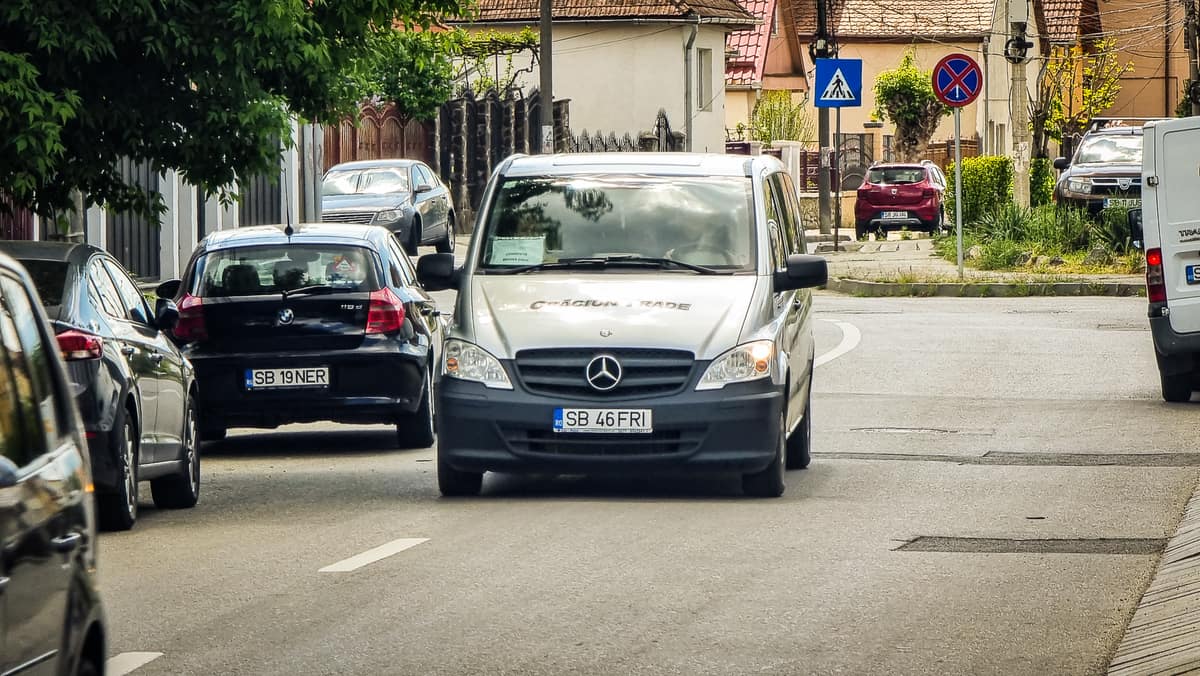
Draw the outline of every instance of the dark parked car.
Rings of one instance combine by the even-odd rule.
[[[71,389],[51,331],[32,284],[18,263],[0,254],[0,502],[0,674],[96,675],[103,672],[106,655],[104,614],[96,583],[96,527],[91,478],[82,425],[72,400]]]
[[[1054,198],[1059,205],[1086,209],[1092,216],[1111,206],[1140,207],[1143,131],[1140,126],[1115,125],[1095,129],[1085,134],[1071,159],[1061,157],[1056,159],[1053,166],[1062,171],[1055,185]]]
[[[455,218],[448,188],[426,164],[412,160],[377,160],[344,163],[332,167],[324,176],[322,192],[322,220],[326,222],[379,225],[393,232],[409,254],[416,255],[419,245],[434,244],[439,252],[448,253],[453,251],[455,244]]]
[[[288,423],[322,421],[396,424],[401,447],[429,447],[434,441],[434,404],[431,396],[444,330],[436,305],[417,282],[412,264],[389,231],[381,227],[316,224],[287,228],[264,226],[213,233],[198,245],[181,280],[168,281],[158,288],[159,297],[175,297],[181,315],[174,332],[199,379],[201,438],[222,439],[229,427],[271,428]]]
[[[17,259],[28,271],[51,321],[86,431],[102,528],[121,531],[133,527],[137,517],[140,481],[149,480],[154,503],[161,508],[191,508],[199,501],[200,465],[196,435],[196,385],[191,368],[167,333],[179,316],[172,300],[160,299],[154,312],[125,269],[103,250],[84,244],[45,242],[2,242],[0,249]]]
[[[914,228],[935,232],[943,227],[943,196],[946,185],[940,170],[931,163],[924,162],[915,164],[881,164],[870,167],[863,183],[858,189],[855,207],[856,237],[861,238],[869,232],[891,228]]]

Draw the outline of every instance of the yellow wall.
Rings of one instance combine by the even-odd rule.
[[[1122,89],[1116,103],[1106,116],[1172,117],[1181,95],[1183,83],[1188,77],[1187,55],[1183,38],[1184,3],[1173,0],[1098,0],[1103,32],[1115,34],[1121,55],[1133,65],[1133,71],[1122,78]]]

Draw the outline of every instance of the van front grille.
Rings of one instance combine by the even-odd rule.
[[[690,352],[679,350],[620,348],[616,349],[580,348],[523,350],[517,353],[515,363],[517,374],[524,387],[531,392],[544,395],[602,399],[656,396],[674,393],[683,389],[689,382],[695,362],[694,355]],[[615,387],[605,391],[599,390],[589,383],[587,370],[590,363],[599,356],[611,356],[620,366],[621,376]]]

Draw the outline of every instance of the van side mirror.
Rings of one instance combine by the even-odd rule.
[[[417,262],[417,274],[418,280],[427,291],[438,291],[458,288],[462,270],[455,267],[454,255],[450,253],[434,253],[420,257]]]
[[[1144,240],[1142,213],[1141,208],[1135,208],[1128,211],[1127,216],[1131,239],[1134,243],[1135,247],[1140,249]]]
[[[1059,157],[1053,160],[1053,165],[1054,169],[1061,171],[1066,169],[1070,166],[1070,162],[1068,158],[1063,157]]]
[[[787,258],[787,266],[786,271],[776,272],[774,278],[774,292],[780,292],[797,289],[817,287],[826,284],[828,280],[828,271],[826,259],[819,256],[800,254],[793,254]]]
[[[181,280],[177,279],[172,279],[163,282],[156,287],[155,294],[159,299],[174,299],[178,293],[181,286]]]

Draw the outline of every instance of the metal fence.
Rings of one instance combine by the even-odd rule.
[[[115,257],[135,276],[141,278],[157,278],[160,274],[160,223],[155,219],[139,213],[109,211],[108,218],[106,249]],[[157,193],[160,189],[158,172],[154,171],[149,162],[136,162],[123,157],[118,164],[123,180],[148,192]]]

